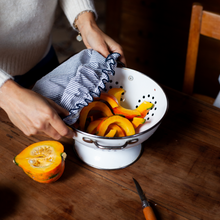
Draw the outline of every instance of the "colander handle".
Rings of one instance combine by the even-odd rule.
[[[94,143],[96,146],[97,147],[101,149],[106,149],[108,150],[113,149],[118,150],[116,149],[121,149],[125,148],[128,144],[133,144],[138,142],[138,139],[137,138],[132,140],[130,140],[126,142],[124,143],[126,144],[117,147],[113,146],[103,146],[98,143],[99,142],[95,140],[95,141],[91,139],[83,137],[82,139],[87,143]]]
[[[128,144],[133,144],[139,141],[137,140],[139,139],[135,139],[125,142],[125,144],[120,146],[114,147],[116,146],[104,146],[99,144],[98,141],[95,141],[93,142],[96,146],[97,147],[100,149],[108,149],[108,150],[112,149],[117,150],[118,149],[122,149],[126,148]]]

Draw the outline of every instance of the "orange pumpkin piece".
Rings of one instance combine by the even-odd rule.
[[[79,118],[79,129],[83,131],[84,131],[87,117],[90,111],[93,110],[97,110],[102,112],[105,116],[109,116],[113,115],[111,110],[110,109],[105,103],[98,101],[94,101],[90,103],[81,110]]]
[[[133,117],[141,116],[141,114],[138,110],[134,109],[128,109],[121,106],[119,106],[115,108],[114,107],[113,111],[115,115],[116,115],[116,114],[125,116],[127,119],[133,119]]]
[[[113,129],[112,129],[104,136],[107,137],[114,137],[116,135],[117,131]]]
[[[135,129],[140,125],[145,123],[146,119],[145,119],[141,117],[134,117],[132,121],[132,123]]]
[[[124,131],[121,127],[116,124],[110,124],[108,128],[109,129],[113,129],[117,131],[117,132],[115,136],[118,137],[124,137],[125,136],[125,132]]]
[[[64,148],[62,144],[60,142],[54,141],[41,141],[43,142],[38,142],[31,145],[26,148],[19,154],[14,158],[14,163],[22,168],[25,173],[34,180],[41,183],[50,183],[55,181],[60,178],[64,171],[65,165],[66,153],[64,152]]]
[[[97,135],[102,136],[104,136],[110,124],[116,124],[121,127],[124,131],[126,136],[134,135],[135,134],[135,130],[132,124],[128,119],[123,117],[119,115],[114,115],[102,120],[102,121],[97,128]]]
[[[113,108],[117,107],[119,105],[117,100],[113,95],[106,93],[102,93],[101,92],[100,97],[97,97],[93,99],[96,100],[94,101],[103,100],[109,103],[109,105]]]
[[[117,99],[118,103],[120,103],[121,99],[122,92],[123,94],[125,92],[124,89],[120,88],[112,88],[107,92],[112,95]]]
[[[87,133],[94,134],[96,133],[96,130],[98,126],[100,123],[104,118],[100,118],[100,119],[95,120],[89,123],[89,124],[86,130]]]
[[[142,117],[145,117],[149,111],[153,108],[154,104],[150,102],[146,101],[144,101],[135,109],[140,112]]]

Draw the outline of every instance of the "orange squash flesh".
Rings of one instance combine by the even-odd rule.
[[[104,136],[107,137],[114,137],[116,135],[117,131],[117,130],[112,129]]]
[[[145,117],[150,110],[154,107],[153,103],[147,101],[143,101],[136,109],[130,109],[122,107],[120,104],[121,97],[125,90],[121,88],[112,88],[106,93],[101,93],[99,97],[94,99],[94,101],[87,106],[83,108],[80,114],[79,121],[78,120],[79,125],[78,128],[83,131],[84,131],[87,126],[86,132],[92,134],[96,134],[101,136],[105,136],[111,130],[117,130],[115,137],[122,137],[126,136],[131,135],[126,133],[124,129],[127,125],[126,122],[121,122],[121,121],[114,123],[110,123],[105,133],[98,131],[103,121],[99,118],[108,118],[114,116],[120,116],[124,117],[129,120],[132,125],[134,130],[140,125],[145,123]],[[96,111],[96,117],[94,117],[93,110]],[[91,118],[95,118],[92,120],[87,120]],[[106,102],[102,102],[103,99]],[[96,109],[98,111],[98,115],[97,113]],[[104,103],[109,102],[106,104]]]
[[[97,128],[97,135],[102,136],[104,136],[110,124],[116,124],[121,127],[124,131],[127,137],[128,136],[133,135],[135,134],[135,130],[132,124],[128,119],[118,115],[114,115],[109,117],[108,118],[103,120],[99,125]]]
[[[120,88],[112,88],[107,92],[112,95],[117,99],[118,103],[120,103],[121,99],[122,92],[123,94],[125,92],[124,89]]]
[[[103,100],[109,103],[109,105],[113,108],[117,107],[118,106],[119,106],[117,99],[112,95],[107,93],[102,93],[101,92],[100,97],[94,98],[95,101],[102,100]]]
[[[150,102],[146,101],[144,101],[135,109],[140,112],[142,117],[145,117],[149,111],[153,108],[154,104]]]
[[[87,133],[94,134],[96,133],[96,129],[100,123],[104,118],[100,118],[100,119],[95,120],[89,123],[89,124],[86,130]]]
[[[135,129],[140,125],[145,123],[146,119],[145,119],[141,117],[134,117],[132,121],[132,123]]]
[[[89,102],[88,106],[86,106],[81,110],[79,120],[79,129],[83,131],[84,131],[87,117],[90,111],[93,110],[101,111],[105,116],[109,116],[113,115],[110,109],[105,103],[98,101],[94,101],[90,103]]]
[[[50,183],[55,181],[60,178],[64,171],[66,154],[64,151],[64,147],[63,146],[60,142],[54,141],[41,141],[43,142],[38,142],[31,145],[26,148],[19,154],[14,158],[14,163],[22,168],[25,173],[34,180],[41,183]]]
[[[124,131],[121,127],[116,124],[110,124],[108,128],[109,129],[113,129],[117,131],[116,135],[114,136],[119,137],[124,137],[125,136],[125,132]]]
[[[114,114],[124,115],[125,117],[129,119],[133,119],[133,117],[141,116],[141,114],[138,110],[134,109],[135,110],[125,108],[121,106],[119,106],[113,109]]]

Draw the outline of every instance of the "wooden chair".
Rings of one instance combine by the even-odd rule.
[[[200,38],[200,35],[202,35],[213,38],[219,40],[220,40],[220,15],[207,11],[203,10],[203,8],[200,4],[196,3],[194,3],[192,7],[191,21],[190,26],[187,52],[185,68],[183,87],[183,92],[187,93],[187,94],[196,96],[201,99],[210,103],[213,104],[214,100],[213,98],[197,94],[194,94],[193,91],[195,76],[196,67],[198,51]]]

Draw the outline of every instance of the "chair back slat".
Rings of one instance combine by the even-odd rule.
[[[207,36],[215,39],[220,40],[220,15],[205,11],[203,11],[202,18],[201,29],[200,33],[205,36]]]
[[[220,15],[210,12],[203,10],[203,6],[198,3],[194,3],[192,7],[191,19],[190,24],[188,43],[187,50],[185,68],[183,84],[183,88],[182,91],[187,94],[192,95],[193,95],[193,92],[195,77],[197,60],[199,47],[200,35],[201,34],[205,36],[220,40]]]
[[[198,52],[199,43],[200,35],[202,12],[203,7],[200,5],[193,5],[191,17],[190,28],[188,42],[187,52],[185,69],[183,87],[183,92],[184,92],[191,95],[193,92],[194,81]]]

